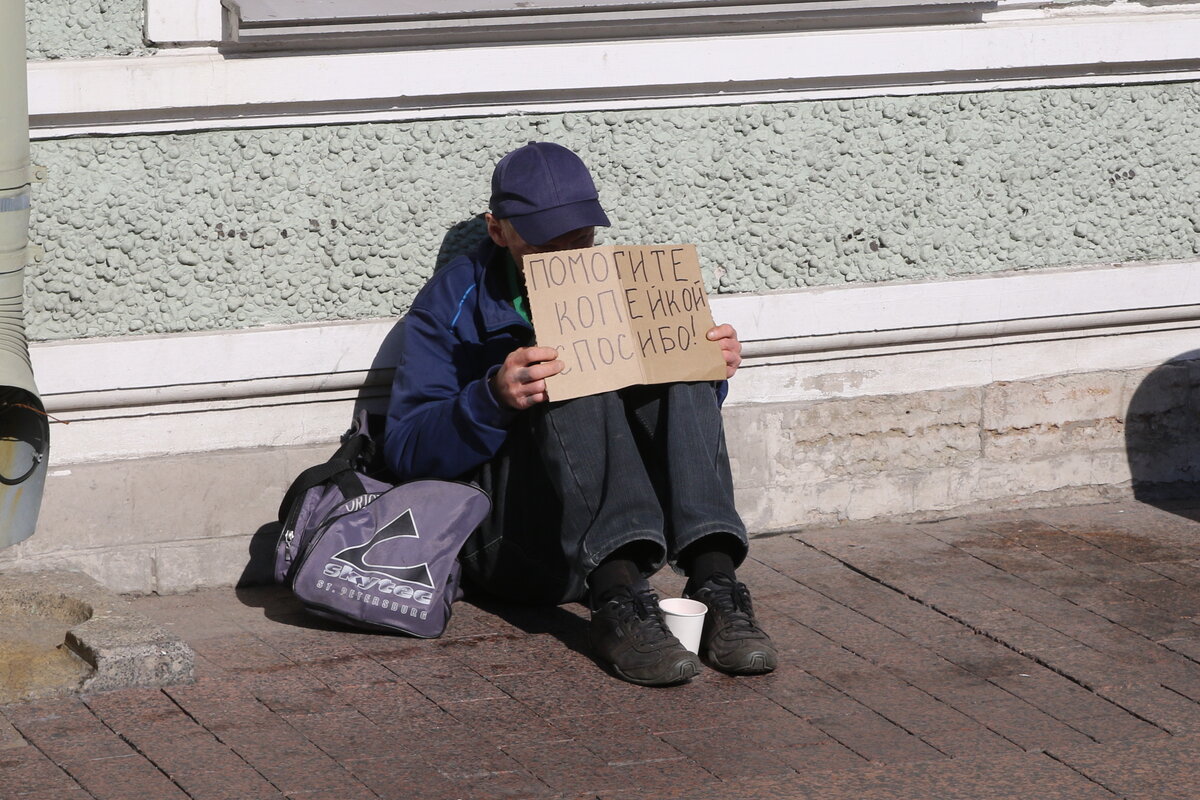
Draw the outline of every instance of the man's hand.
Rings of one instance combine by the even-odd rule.
[[[545,379],[562,371],[564,364],[557,359],[557,350],[537,346],[518,349],[509,354],[500,368],[491,379],[491,389],[499,402],[518,411],[547,400]]]
[[[712,328],[706,334],[707,339],[718,343],[722,351],[727,367],[727,378],[732,378],[741,363],[741,344],[737,338],[736,332],[730,324],[723,324]]]

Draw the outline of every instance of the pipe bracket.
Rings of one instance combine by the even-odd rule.
[[[8,191],[21,188],[30,184],[31,168],[29,164],[25,163],[15,168],[4,170],[0,170],[0,191]]]
[[[30,260],[40,261],[42,254],[38,252],[41,248],[27,246],[17,250],[8,252],[0,252],[0,275],[16,272],[23,270]]]

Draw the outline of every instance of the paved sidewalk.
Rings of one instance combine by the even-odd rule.
[[[135,600],[134,606],[193,644],[199,661],[197,683],[163,690],[132,690],[0,707],[0,797],[30,800],[197,800],[437,798],[795,798],[873,800],[1200,798],[1200,554],[1200,512],[1128,503],[977,516],[924,524],[880,524],[803,532],[755,541],[743,575],[752,586],[761,620],[781,647],[783,665],[769,677],[733,679],[709,671],[687,686],[659,690],[630,686],[602,673],[586,653],[586,618],[581,608],[533,609],[461,602],[445,638],[427,642],[325,627],[304,616],[278,589],[218,590]],[[682,581],[667,575],[659,589],[678,594]]]

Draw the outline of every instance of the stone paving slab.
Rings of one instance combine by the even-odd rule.
[[[0,800],[150,800],[452,798],[644,799],[744,797],[885,800],[1200,798],[1200,527],[1198,510],[1127,503],[1000,513],[921,524],[877,524],[805,531],[756,540],[741,574],[752,586],[760,618],[781,647],[782,665],[773,675],[735,679],[708,670],[690,685],[658,690],[625,685],[600,670],[587,652],[586,613],[578,606],[532,610],[479,599],[459,603],[446,637],[432,642],[359,632],[309,618],[286,593],[271,587],[131,599],[133,609],[187,642],[195,652],[197,680],[190,684],[86,694],[0,706]],[[654,580],[663,594],[678,594],[682,580],[668,573]]]

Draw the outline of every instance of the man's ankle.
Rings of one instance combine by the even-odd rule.
[[[685,596],[690,596],[697,591],[715,575],[720,574],[736,580],[736,568],[732,548],[727,540],[733,537],[710,535],[690,545],[680,557],[680,564],[688,578],[684,591]]]
[[[616,587],[635,587],[646,585],[646,576],[650,571],[649,565],[653,563],[648,542],[635,541],[619,548],[602,561],[588,576],[589,606],[593,611],[597,608],[601,597]]]

